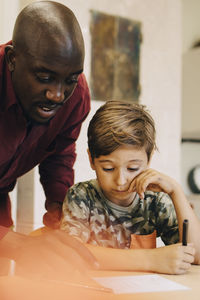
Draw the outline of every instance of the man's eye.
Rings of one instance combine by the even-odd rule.
[[[52,80],[51,76],[46,76],[36,75],[37,80],[43,83],[47,83],[51,81]]]
[[[66,80],[67,85],[68,84],[77,84],[78,82],[78,77],[72,77]]]
[[[114,170],[114,168],[103,168],[104,171],[109,172]]]

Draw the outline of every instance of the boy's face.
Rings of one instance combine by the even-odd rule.
[[[109,155],[102,156],[95,158],[93,163],[90,156],[90,163],[93,170],[95,170],[99,184],[106,198],[117,205],[126,206],[130,205],[134,199],[135,193],[128,191],[131,183],[134,178],[148,167],[148,161],[147,154],[144,148],[139,148],[132,145],[123,145],[118,148]]]

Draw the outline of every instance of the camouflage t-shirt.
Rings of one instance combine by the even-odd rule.
[[[92,180],[79,183],[71,187],[68,191],[63,204],[63,216],[61,225],[61,229],[64,230],[70,234],[79,237],[85,243],[107,247],[125,249],[130,247],[131,234],[138,234],[143,235],[150,234],[155,230],[162,240],[166,245],[175,243],[179,241],[178,225],[175,211],[172,200],[166,193],[158,192],[146,191],[144,199],[140,199],[137,193],[132,204],[127,207],[117,205],[106,199],[99,186],[97,180]]]

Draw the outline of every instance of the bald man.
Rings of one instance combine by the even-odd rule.
[[[10,208],[10,201],[8,193],[14,188],[17,178],[39,165],[40,178],[46,195],[46,201],[45,205],[47,212],[44,217],[44,224],[53,228],[58,228],[62,204],[68,187],[72,185],[74,177],[73,166],[75,159],[75,143],[78,137],[82,123],[88,114],[90,107],[90,97],[87,83],[83,74],[84,54],[84,44],[81,30],[76,18],[71,10],[65,6],[56,2],[46,1],[34,2],[23,9],[17,18],[13,33],[12,41],[0,47],[0,139],[1,143],[0,150],[0,254],[16,259],[23,264],[23,260],[27,262],[27,256],[36,254],[38,263],[41,259],[37,252],[42,250],[43,258],[49,262],[54,251],[54,266],[57,258],[57,264],[60,265],[60,256],[71,255],[73,249],[79,250],[80,244],[57,230],[47,234],[48,238],[37,238],[37,244],[34,238],[24,236],[8,230],[12,223]],[[94,260],[83,246],[80,251],[88,260]],[[53,247],[56,240],[59,246]],[[29,268],[37,266],[33,264]]]

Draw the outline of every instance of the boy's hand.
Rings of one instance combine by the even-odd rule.
[[[129,188],[129,191],[136,191],[142,199],[143,197],[144,199],[144,193],[146,190],[150,190],[155,192],[159,192],[162,191],[170,195],[170,194],[174,192],[175,189],[177,184],[174,179],[157,171],[153,169],[147,169],[135,177],[131,184]]]
[[[184,274],[189,269],[191,265],[194,261],[194,258],[195,250],[192,244],[188,244],[188,246],[182,246],[182,244],[178,243],[179,244],[175,244],[158,248],[154,249],[153,249],[155,255],[153,256],[152,265],[153,266],[152,271],[159,272],[157,273],[176,274]]]

